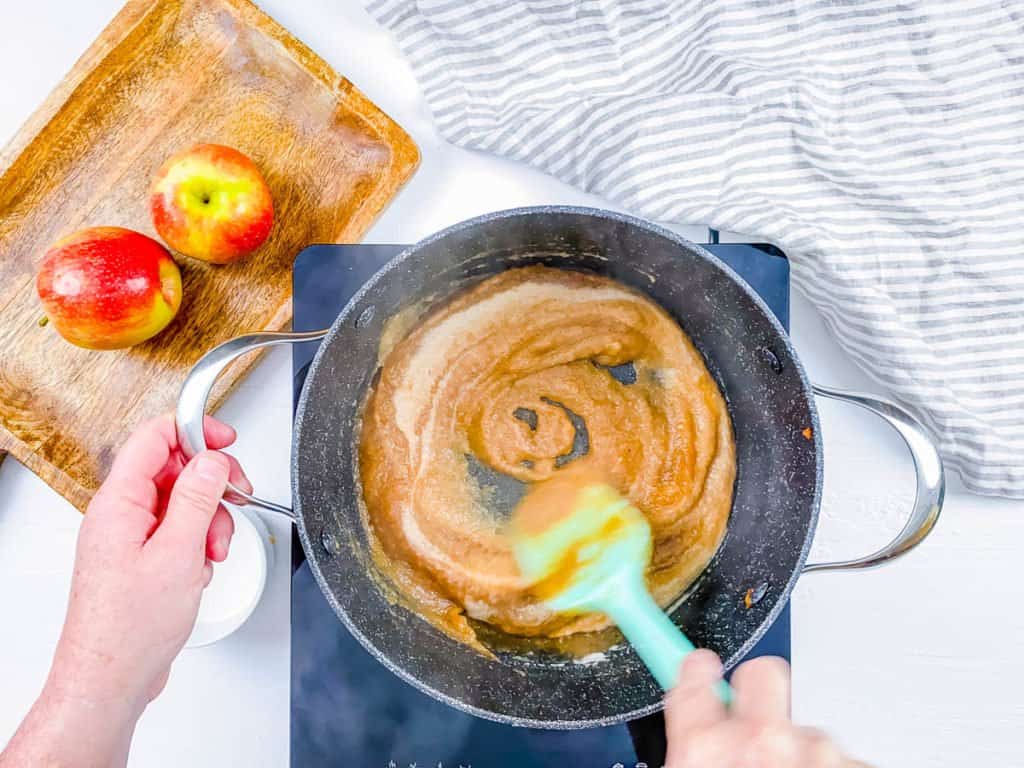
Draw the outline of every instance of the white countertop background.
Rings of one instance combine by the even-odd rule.
[[[1023,679],[1020,542],[1024,534],[1024,503],[968,495],[952,477],[946,507],[934,534],[915,552],[896,564],[871,572],[813,575],[802,579],[793,596],[794,715],[800,722],[829,730],[850,752],[879,766],[1022,766],[1024,757],[1024,704],[1018,695]],[[411,133],[422,151],[421,169],[367,235],[367,242],[409,242],[469,216],[513,206],[552,203],[610,206],[526,167],[446,145],[437,136],[412,74],[387,34],[370,20],[357,0],[264,0],[260,5],[367,94]],[[175,665],[166,692],[144,713],[129,760],[133,766],[285,766],[289,756],[289,525],[267,517],[276,538],[276,562],[263,601],[243,629],[214,646],[185,651]],[[62,623],[80,515],[71,506],[15,461],[7,458],[0,469],[0,744],[6,743],[40,688]],[[856,555],[878,546],[899,529],[913,494],[911,464],[897,437],[862,411],[825,401],[820,403],[826,462],[824,503],[812,560]],[[11,137],[120,7],[120,0],[0,2],[0,143]],[[219,413],[241,433],[236,452],[260,494],[287,503],[291,413],[290,351],[281,348],[269,354]],[[839,350],[806,298],[793,294],[792,336],[812,379],[823,384],[881,392]],[[385,768],[389,755],[348,756],[348,765]],[[694,240],[704,240],[703,227],[675,227]],[[487,768],[483,754],[472,765]]]

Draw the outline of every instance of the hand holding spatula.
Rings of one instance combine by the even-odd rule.
[[[574,472],[536,484],[521,502],[512,518],[511,531],[516,560],[532,591],[551,608],[563,613],[602,612],[615,622],[664,690],[673,688],[683,660],[695,647],[654,601],[647,589],[644,574],[652,556],[651,530],[643,514],[610,485]],[[730,687],[722,680],[717,691],[727,704],[731,699]]]

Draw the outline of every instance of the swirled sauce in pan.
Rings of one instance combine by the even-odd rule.
[[[492,490],[478,481],[474,462],[524,483],[534,483],[570,468],[601,474],[629,498],[650,520],[655,545],[647,579],[655,599],[667,606],[701,573],[723,539],[730,510],[737,462],[726,404],[697,350],[675,321],[653,301],[620,283],[598,276],[537,266],[509,270],[475,285],[430,312],[384,356],[379,380],[366,401],[359,444],[359,467],[367,520],[381,567],[408,603],[454,636],[476,644],[468,617],[523,636],[557,636],[600,629],[609,624],[603,615],[563,616],[548,610],[522,583],[505,530],[508,521],[493,508]]]

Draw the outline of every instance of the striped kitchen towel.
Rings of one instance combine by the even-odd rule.
[[[717,0],[367,0],[370,13],[394,34],[413,65],[442,136],[459,145],[515,158],[654,220],[708,225],[776,243],[792,257],[794,284],[813,301],[843,347],[859,364],[920,416],[940,440],[944,459],[975,492],[1024,497],[1024,106],[1024,4],[1018,0]]]

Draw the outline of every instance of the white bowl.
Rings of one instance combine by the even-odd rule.
[[[214,573],[211,582],[203,592],[196,622],[185,647],[192,648],[211,644],[226,637],[244,624],[259,603],[266,584],[268,570],[273,561],[273,551],[268,530],[262,520],[239,509],[228,508],[235,525],[227,559],[221,563],[213,563]]]

